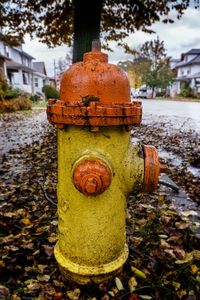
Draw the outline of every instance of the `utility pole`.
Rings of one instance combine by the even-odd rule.
[[[57,80],[56,67],[56,61],[54,58],[54,78],[56,87],[57,89]]]

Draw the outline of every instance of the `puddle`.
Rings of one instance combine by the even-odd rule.
[[[165,163],[171,164],[175,166],[182,166],[184,164],[184,160],[174,153],[159,149],[159,157],[165,160],[167,162]],[[200,177],[200,169],[190,166],[192,165],[187,165],[189,166],[186,166],[188,172],[192,173],[195,177]]]

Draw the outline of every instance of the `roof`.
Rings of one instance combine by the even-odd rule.
[[[16,70],[21,69],[27,71],[32,71],[30,72],[35,71],[31,68],[26,66],[13,61],[14,60],[6,60],[6,67],[9,69],[14,69]]]
[[[192,65],[196,64],[200,64],[200,52],[199,55],[197,55],[193,58],[190,60],[186,62],[187,61],[182,61],[178,63],[174,66],[174,69],[179,67]]]
[[[200,54],[200,49],[193,49],[189,50],[189,51],[184,54],[186,55],[191,55]]]
[[[15,50],[16,50],[26,56],[30,58],[35,59],[35,58],[26,52],[24,51],[20,51],[20,50],[15,48]]]
[[[35,71],[42,74],[47,75],[46,71],[45,64],[44,62],[33,62],[33,67]]]

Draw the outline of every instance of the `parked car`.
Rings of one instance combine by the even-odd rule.
[[[139,88],[137,89],[131,88],[131,97],[134,98],[147,98],[147,89],[143,87],[144,88]]]
[[[145,99],[147,98],[147,89],[145,88],[140,88],[137,93],[136,96],[136,98],[140,98]]]
[[[131,96],[132,98],[136,98],[136,90],[133,88],[131,88]]]

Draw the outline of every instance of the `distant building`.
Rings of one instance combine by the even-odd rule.
[[[0,31],[0,72],[6,77],[8,82],[12,88],[18,88],[27,92],[34,95],[36,93],[42,93],[42,87],[48,82],[48,78],[46,72],[44,62],[34,62],[33,64],[34,57],[23,51],[22,44],[17,47],[11,46],[1,40],[2,33]]]
[[[190,87],[195,95],[200,95],[200,49],[191,49],[191,50],[185,53],[181,54],[181,58],[179,62],[172,67],[177,73],[176,82],[176,88],[177,94],[180,94],[181,90],[181,86],[185,83]]]
[[[47,76],[46,70],[44,62],[40,61],[42,62],[33,62],[33,67],[34,71],[33,76],[33,94],[39,94],[44,95],[43,92],[43,86],[48,84],[50,83],[50,79]]]

